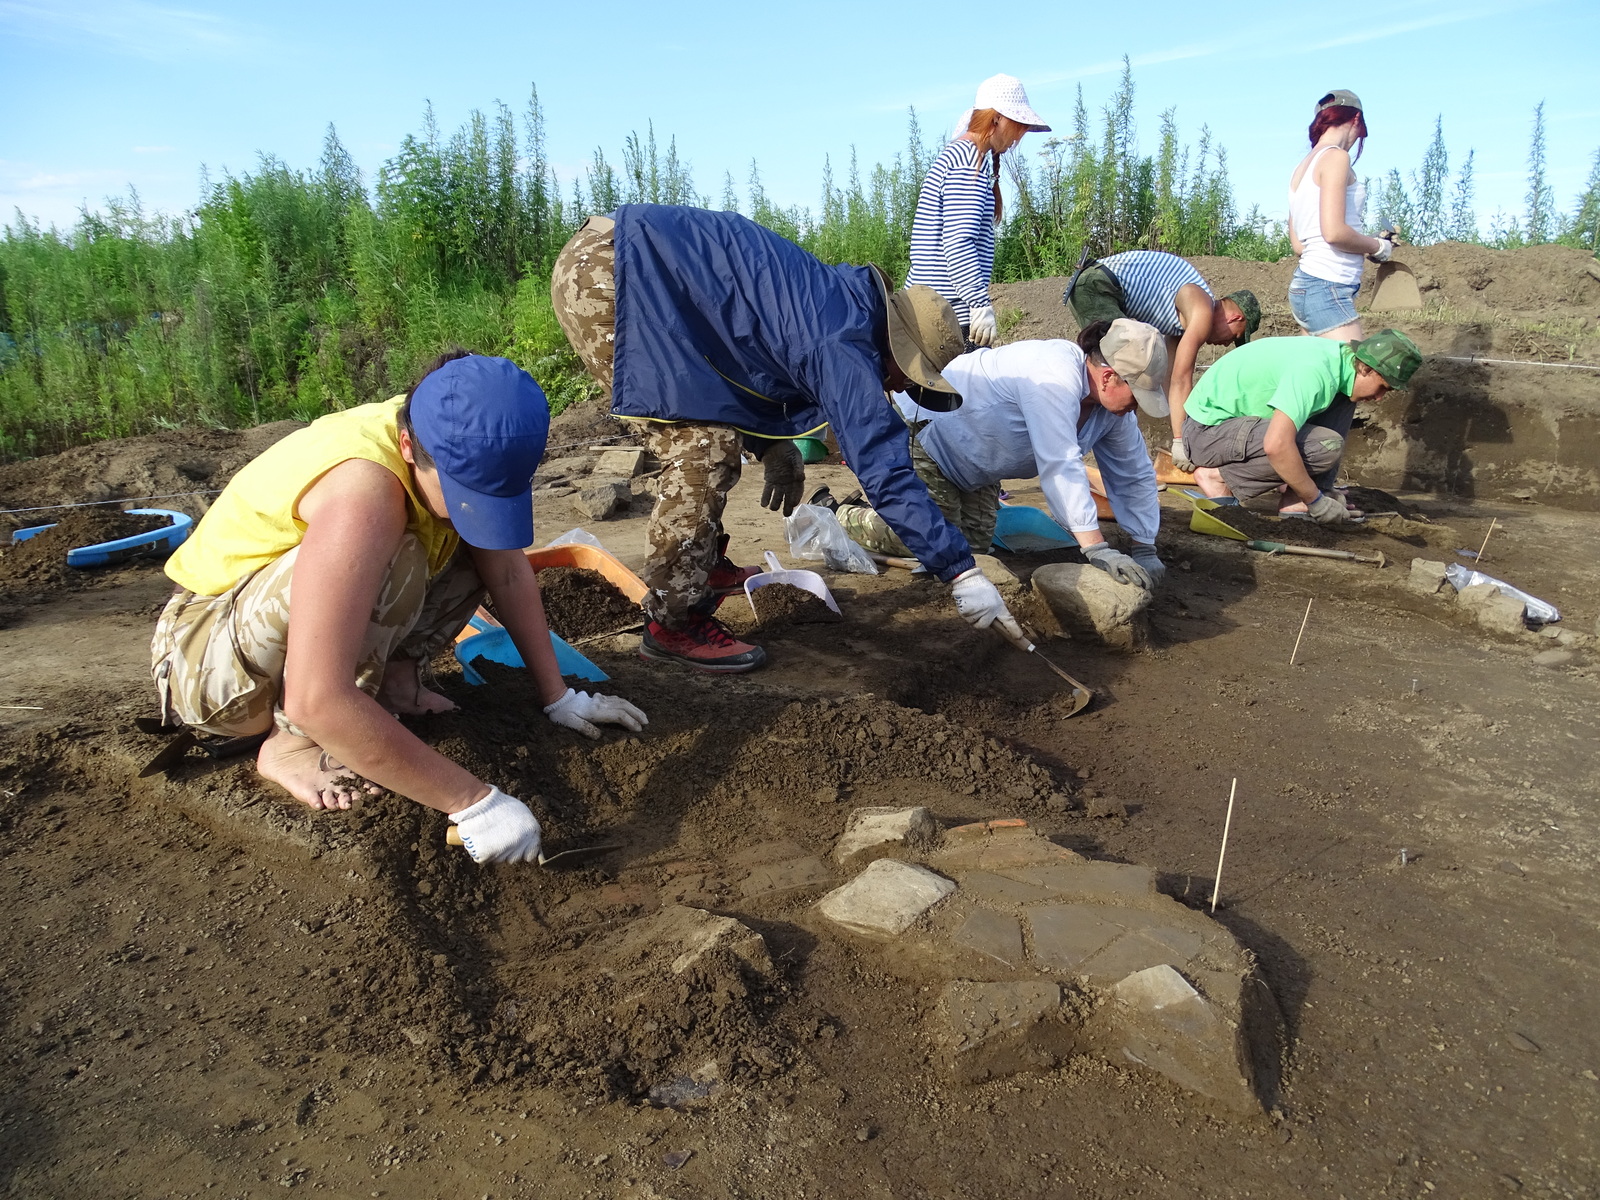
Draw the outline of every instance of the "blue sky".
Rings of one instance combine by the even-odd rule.
[[[148,207],[181,212],[198,202],[200,169],[248,171],[264,150],[296,166],[313,166],[330,120],[368,177],[420,123],[428,100],[446,132],[499,98],[520,113],[534,83],[546,108],[550,157],[568,178],[601,146],[615,162],[625,136],[652,121],[662,142],[674,135],[701,191],[720,196],[725,170],[742,183],[755,157],[774,201],[816,206],[825,155],[840,169],[854,144],[864,164],[891,157],[904,140],[907,106],[915,105],[927,131],[948,129],[982,78],[1000,70],[1021,76],[1037,111],[1066,128],[1080,82],[1093,112],[1110,96],[1123,53],[1133,56],[1141,144],[1152,150],[1160,112],[1174,105],[1186,141],[1206,122],[1228,152],[1238,201],[1282,215],[1287,176],[1302,152],[1313,100],[1331,87],[1351,87],[1363,97],[1372,131],[1361,172],[1415,168],[1440,112],[1454,163],[1475,147],[1479,217],[1486,228],[1494,209],[1522,210],[1532,107],[1545,100],[1550,174],[1562,210],[1569,210],[1600,145],[1600,102],[1592,51],[1600,41],[1600,5],[1591,0],[1414,0],[1385,7],[1248,3],[985,6],[929,0],[914,6],[854,2],[531,4],[308,3],[232,4],[195,0],[0,0],[0,223],[17,209],[48,222],[71,223],[79,207],[137,187]]]

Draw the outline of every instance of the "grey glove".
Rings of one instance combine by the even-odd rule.
[[[1308,516],[1315,522],[1322,525],[1344,524],[1349,522],[1349,511],[1347,505],[1334,494],[1323,492],[1308,507]]]
[[[1170,451],[1173,464],[1178,470],[1193,473],[1195,466],[1188,456],[1185,442],[1183,438],[1175,437],[1172,442]]]
[[[1160,586],[1166,572],[1166,567],[1158,555],[1156,548],[1153,544],[1134,542],[1131,549],[1131,557],[1150,575],[1153,585]]]
[[[781,510],[785,517],[791,515],[795,507],[801,502],[805,479],[804,461],[800,451],[791,440],[777,440],[768,447],[761,459],[764,470],[764,486],[760,502],[762,507],[775,511]]]
[[[1101,543],[1081,550],[1085,557],[1091,564],[1106,572],[1117,582],[1137,586],[1147,591],[1153,591],[1155,584],[1147,569],[1133,558],[1116,550],[1108,544]]]

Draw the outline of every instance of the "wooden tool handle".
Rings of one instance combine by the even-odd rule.
[[[445,839],[448,845],[455,846],[460,846],[464,844],[462,837],[458,828],[453,823],[447,830]]]
[[[921,565],[919,561],[913,558],[898,557],[888,556],[871,552],[870,556],[877,564],[909,570],[918,570]]]

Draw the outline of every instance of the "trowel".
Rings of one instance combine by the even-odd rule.
[[[1071,706],[1062,719],[1075,715],[1088,706],[1092,699],[1093,693],[1085,686],[1041,653],[1035,644],[1024,634],[1014,637],[997,622],[992,626],[1006,640],[1020,650],[1034,655],[1055,674],[1068,684],[1072,691]]]
[[[1392,258],[1378,265],[1375,286],[1369,308],[1376,311],[1418,310],[1424,307],[1412,268]],[[1404,244],[1392,223],[1386,221],[1383,234],[1397,246]]]
[[[1388,558],[1380,550],[1369,554],[1357,552],[1293,545],[1270,540],[1252,539],[1217,516],[1215,510],[1223,507],[1213,500],[1195,497],[1190,525],[1191,531],[1242,542],[1250,548],[1268,554],[1283,554],[1334,559],[1373,564],[1381,569],[1388,565]]]
[[[580,847],[575,847],[549,854],[541,852],[537,860],[539,866],[557,869],[580,866],[604,854],[622,849],[621,843],[610,843]],[[453,846],[460,846],[464,844],[459,830],[453,825],[446,831],[446,843]]]

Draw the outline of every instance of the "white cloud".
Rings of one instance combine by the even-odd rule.
[[[80,44],[87,39],[119,53],[160,61],[233,52],[246,44],[246,29],[214,14],[148,3],[143,0],[55,0],[47,5],[26,0],[0,0],[0,25],[19,35],[39,40]]]

